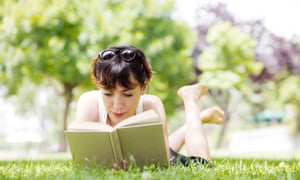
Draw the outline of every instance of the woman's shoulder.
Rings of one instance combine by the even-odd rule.
[[[160,102],[161,100],[158,96],[150,94],[144,94],[143,96],[143,100],[147,102]]]
[[[89,107],[91,106],[95,106],[95,104],[98,104],[98,98],[100,94],[100,91],[98,90],[92,90],[94,91],[83,92],[85,93],[81,94],[78,100],[77,104],[80,108],[80,106],[85,106]]]
[[[91,90],[93,91],[88,91],[83,93],[83,94],[80,95],[79,100],[80,101],[95,100],[97,100],[97,96],[98,98],[100,94],[100,90]]]
[[[149,94],[145,94],[143,97],[143,102],[145,109],[152,109],[154,107],[159,107],[163,106],[161,99],[157,96]]]
[[[160,98],[157,96],[149,94],[145,94],[143,97],[143,107],[144,111],[150,110],[151,109],[155,111],[160,117],[160,119],[164,122],[166,122],[166,118],[164,106]]]
[[[98,99],[100,92],[99,90],[95,90],[93,91],[89,91],[82,94],[81,95],[78,100],[77,102],[76,120],[77,121],[98,121]]]

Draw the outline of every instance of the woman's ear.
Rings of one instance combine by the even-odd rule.
[[[145,94],[148,87],[148,83],[145,83],[141,88],[142,94]]]

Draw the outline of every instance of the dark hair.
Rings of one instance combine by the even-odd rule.
[[[139,85],[142,87],[146,87],[152,76],[153,72],[150,65],[147,61],[145,54],[139,49],[133,46],[112,46],[105,50],[111,50],[115,52],[119,52],[128,49],[133,50],[136,54],[134,59],[129,62],[125,61],[117,54],[108,60],[103,60],[98,56],[93,59],[91,70],[91,73],[94,84],[99,88],[114,89],[117,84],[121,85],[121,86],[126,88],[131,89]],[[132,77],[136,79],[139,84],[132,83]]]

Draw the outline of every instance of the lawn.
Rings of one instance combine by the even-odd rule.
[[[75,165],[69,160],[24,160],[0,161],[0,179],[71,179],[85,179],[83,180],[92,179],[142,179],[168,179],[172,180],[181,179],[248,179],[300,179],[300,160],[272,160],[250,159],[231,159],[213,159],[212,162],[217,166],[213,168],[210,168],[197,165],[192,165],[187,167],[177,166],[172,166],[168,168],[163,168],[152,166],[148,166],[143,168],[131,167],[128,171],[103,169],[95,165],[87,167]]]

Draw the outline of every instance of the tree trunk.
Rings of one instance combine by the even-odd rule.
[[[224,120],[224,124],[222,126],[221,131],[218,138],[216,145],[216,148],[220,148],[222,145],[224,141],[225,133],[227,129],[227,127],[229,120],[229,115],[226,115]],[[225,114],[227,114],[226,112]]]
[[[71,103],[73,96],[73,92],[72,92],[75,86],[75,85],[67,83],[65,83],[64,86],[64,91],[63,95],[64,99],[64,109],[62,122],[60,131],[59,132],[59,147],[58,151],[61,152],[65,152],[67,149],[67,144],[66,139],[64,134],[64,130],[68,129],[67,128],[67,123],[69,112],[70,103]]]
[[[298,107],[296,111],[296,122],[297,130],[297,134],[300,134],[300,108]]]
[[[224,138],[227,128],[230,119],[230,115],[228,110],[228,106],[230,98],[230,95],[229,90],[211,90],[209,91],[211,95],[214,100],[225,113],[224,123],[222,126],[221,131],[217,140],[216,147],[216,148],[220,148],[224,140]]]

